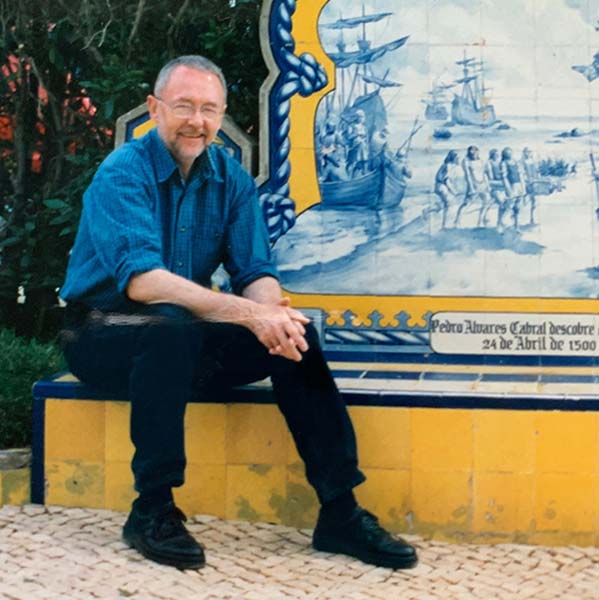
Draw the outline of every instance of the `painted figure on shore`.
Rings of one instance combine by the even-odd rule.
[[[502,156],[500,165],[502,178],[506,195],[506,210],[511,210],[514,228],[519,230],[519,217],[520,207],[525,195],[525,188],[524,179],[519,162],[513,158],[513,150],[509,147],[502,149]]]
[[[440,202],[430,209],[426,214],[430,212],[441,212],[442,216],[441,221],[441,229],[445,229],[447,225],[447,216],[449,208],[450,200],[456,198],[458,193],[454,183],[456,178],[459,161],[458,153],[454,150],[450,150],[438,170],[435,177],[434,192],[438,197]]]
[[[477,222],[477,226],[480,227],[484,224],[483,218],[490,203],[489,183],[485,171],[485,165],[480,159],[480,154],[477,146],[472,145],[467,148],[466,155],[462,162],[462,167],[466,182],[466,193],[457,211],[455,219],[454,226],[458,228],[462,211],[470,204],[474,201],[478,200],[480,204]]]
[[[525,203],[530,207],[530,213],[529,224],[532,225],[535,223],[536,197],[536,185],[539,178],[539,173],[538,166],[529,147],[525,147],[522,154],[521,163],[522,170],[525,182]]]
[[[503,220],[506,209],[506,197],[501,170],[501,161],[499,153],[496,148],[492,148],[489,152],[488,159],[485,166],[485,172],[489,186],[489,191],[491,200],[483,216],[483,221],[487,221],[487,213],[492,206],[497,207],[497,215],[496,228],[501,232],[504,228]]]

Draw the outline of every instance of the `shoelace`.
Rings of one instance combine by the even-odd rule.
[[[163,539],[174,538],[180,536],[186,536],[189,534],[182,523],[188,520],[184,513],[176,506],[173,504],[167,507],[155,517],[154,536],[157,539]]]
[[[378,518],[367,510],[362,509],[358,518],[362,521],[364,531],[366,532],[368,541],[371,541],[390,538],[388,532],[379,525]]]

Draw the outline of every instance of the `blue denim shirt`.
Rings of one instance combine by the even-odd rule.
[[[196,159],[187,182],[182,180],[174,160],[157,134],[155,129],[142,137],[125,144],[110,154],[100,166],[83,199],[83,212],[60,296],[67,301],[77,301],[102,310],[126,310],[130,303],[125,293],[129,280],[133,275],[159,268],[168,270],[209,288],[211,275],[222,262],[229,273],[233,290],[238,294],[251,282],[263,276],[279,277],[271,258],[267,232],[259,205],[254,180],[226,150],[213,144]]]

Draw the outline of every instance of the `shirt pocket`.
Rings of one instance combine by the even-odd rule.
[[[193,278],[204,285],[209,285],[211,275],[217,268],[223,259],[224,253],[224,227],[219,223],[212,223],[204,221],[196,224],[194,235],[194,242],[192,250]]]

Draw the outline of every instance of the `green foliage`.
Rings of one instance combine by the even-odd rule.
[[[37,380],[65,368],[60,350],[54,343],[42,343],[16,336],[12,330],[0,329],[0,392],[0,449],[29,446],[31,442],[31,430],[32,384]]]
[[[80,216],[82,195],[100,162],[113,149],[115,119],[144,101],[162,64],[180,54],[204,54],[222,67],[228,80],[228,112],[249,134],[258,132],[259,87],[266,75],[258,36],[260,0],[238,0],[234,3],[209,0],[96,0],[68,1],[0,0],[0,119],[9,119],[14,136],[12,140],[0,139],[0,323],[28,335],[53,337],[48,317],[56,300],[56,289],[61,285]],[[24,314],[35,317],[15,322],[17,289],[24,287],[28,306]]]

